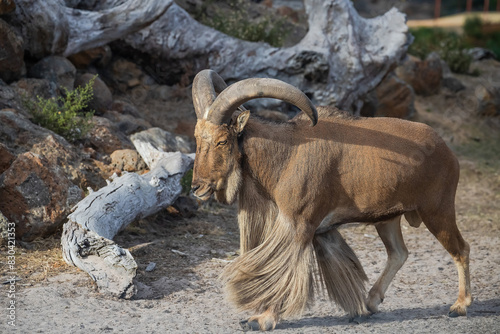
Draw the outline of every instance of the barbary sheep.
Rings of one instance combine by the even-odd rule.
[[[402,236],[400,222],[403,214],[411,226],[418,227],[422,222],[452,256],[458,270],[459,282],[458,300],[451,306],[449,316],[463,316],[471,302],[469,267],[469,247],[456,226],[454,201],[459,175],[457,159],[441,138],[428,125],[399,119],[354,117],[333,107],[314,107],[308,97],[297,88],[276,79],[256,78],[243,80],[228,87],[218,73],[206,69],[196,76],[193,85],[193,101],[198,120],[195,129],[197,148],[193,172],[192,191],[202,201],[213,196],[222,203],[238,202],[241,255],[223,271],[229,297],[241,309],[250,310],[258,314],[241,323],[244,329],[272,330],[281,318],[301,313],[312,301],[317,273],[330,298],[355,319],[376,312],[390,283],[407,258],[408,252]],[[373,224],[386,247],[388,259],[384,270],[365,298],[364,283],[367,279],[360,262],[337,229],[341,225],[356,222]],[[249,100],[264,97],[277,98],[296,106],[303,111],[288,122],[276,123],[254,118],[241,105]]]

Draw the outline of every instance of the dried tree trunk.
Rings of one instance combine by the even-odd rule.
[[[123,298],[130,298],[137,292],[132,279],[136,276],[137,265],[129,251],[120,247],[111,240],[118,232],[137,219],[143,218],[155,213],[173,203],[182,191],[180,180],[184,174],[192,165],[193,157],[181,153],[149,152],[151,146],[142,144],[136,146],[142,156],[154,156],[155,160],[151,160],[150,172],[142,176],[132,173],[114,179],[112,183],[96,192],[92,193],[76,205],[63,228],[62,242],[63,256],[67,263],[78,267],[89,274],[97,284],[100,291],[104,293]]]
[[[309,31],[301,42],[290,48],[276,48],[264,43],[246,42],[226,35],[199,23],[171,0],[101,0],[89,11],[64,7],[61,0],[18,0],[16,12],[17,25],[22,30],[28,51],[37,58],[50,53],[69,55],[82,50],[103,45],[117,39],[124,39],[116,45],[127,50],[132,57],[141,57],[143,66],[149,67],[149,73],[164,82],[169,82],[173,76],[187,75],[191,77],[203,68],[211,68],[219,73],[228,82],[239,80],[249,77],[274,77],[290,83],[305,91],[317,104],[335,104],[341,108],[358,112],[361,105],[358,99],[377,86],[388,71],[394,67],[405,53],[411,40],[406,23],[405,15],[393,8],[384,15],[370,19],[360,17],[349,0],[305,0],[305,6],[309,19]],[[270,107],[269,100],[262,102]]]
[[[173,0],[145,0],[141,1],[131,0],[122,1],[110,0],[100,0],[96,11],[81,10],[63,6],[64,2],[59,0],[16,0],[17,10],[9,22],[22,32],[26,50],[36,59],[51,54],[61,54],[67,56],[88,49],[101,46],[144,28],[159,17],[173,4]]]
[[[199,23],[193,19],[182,9],[174,4],[157,20],[145,29],[124,38],[125,43],[144,59],[143,64],[156,64],[149,72],[161,79],[170,77],[173,71],[183,68],[186,73],[193,74],[204,68],[210,68],[218,72],[225,80],[230,82],[250,77],[274,77],[297,86],[320,104],[336,104],[343,109],[360,110],[358,98],[374,88],[405,54],[411,38],[408,32],[405,15],[393,8],[382,16],[370,19],[360,17],[349,0],[304,0],[309,20],[309,31],[299,44],[288,48],[276,48],[263,43],[246,42],[223,34]]]

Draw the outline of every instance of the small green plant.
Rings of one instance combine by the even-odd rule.
[[[408,52],[424,60],[430,52],[437,52],[441,58],[445,61],[453,72],[460,73],[468,73],[472,58],[466,51],[468,45],[463,37],[453,32],[448,32],[441,29],[433,28],[420,28],[416,29],[412,29],[411,32],[415,39],[413,44],[409,48]]]
[[[478,16],[474,16],[466,19],[463,29],[464,30],[464,34],[468,37],[479,39],[483,37],[482,28],[483,24],[481,18]]]
[[[475,16],[470,18],[467,18],[464,24],[464,31],[465,37],[470,44],[474,46],[480,47],[484,47],[492,51],[495,55],[497,59],[500,59],[500,31],[493,29],[488,32],[488,24],[484,24],[480,17]]]
[[[93,99],[93,84],[97,74],[83,87],[79,87],[70,91],[65,88],[65,94],[57,98],[52,98],[46,99],[38,96],[36,101],[29,99],[24,99],[24,105],[33,116],[33,122],[58,134],[73,142],[82,138],[92,129],[93,125],[91,121],[94,113],[94,110],[86,111],[88,104]]]
[[[263,15],[258,18],[252,20],[249,16],[248,4],[240,0],[229,0],[227,4],[230,9],[230,12],[220,9],[216,9],[214,14],[209,17],[203,13],[197,14],[197,19],[204,24],[231,36],[241,39],[254,42],[266,42],[272,46],[279,47],[283,45],[284,41],[288,34],[288,31],[285,26],[286,19],[281,17],[277,18],[270,15]],[[207,6],[211,3],[209,0]]]

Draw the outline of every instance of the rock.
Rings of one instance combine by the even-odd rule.
[[[126,135],[119,131],[116,125],[109,120],[102,117],[94,116],[93,119],[94,124],[94,128],[88,133],[86,137],[90,142],[96,149],[97,151],[102,152],[106,154],[110,154],[116,150],[125,149],[132,149],[133,147],[132,143],[126,136]]]
[[[128,102],[120,100],[115,100],[112,105],[111,110],[116,111],[122,114],[127,114],[137,118],[140,118],[140,114],[137,108],[132,104]]]
[[[11,152],[15,155],[29,151],[35,144],[43,141],[47,136],[51,135],[55,137],[57,141],[64,142],[64,145],[69,145],[65,139],[44,128],[34,124],[30,120],[20,113],[12,109],[4,109],[0,111],[0,139],[2,143],[8,147]]]
[[[145,163],[137,151],[130,149],[123,150],[119,150],[115,151],[111,154],[111,166],[121,171],[133,172],[143,170],[147,168]]]
[[[65,51],[70,33],[70,27],[73,22],[69,21],[67,15],[68,9],[62,5],[61,1],[55,1],[13,0],[18,4],[14,14],[9,16],[9,24],[22,34],[23,39],[25,43],[24,49],[29,57],[33,59],[40,59],[50,55],[61,54]]]
[[[414,102],[414,93],[412,87],[394,75],[389,75],[380,83],[372,94],[366,98],[365,105],[361,112],[361,116],[373,116],[377,117],[382,116],[408,119],[415,113]]]
[[[112,93],[104,82],[97,76],[96,78],[94,74],[86,73],[85,74],[78,76],[75,81],[75,88],[80,86],[82,87],[86,85],[91,79],[95,77],[93,87],[93,99],[89,102],[88,107],[90,110],[94,110],[96,115],[101,115],[111,108],[113,101]]]
[[[488,59],[496,59],[495,53],[489,49],[477,47],[475,47],[470,49],[466,50],[466,53],[472,57],[472,61],[478,61]]]
[[[450,90],[455,93],[465,89],[465,87],[460,80],[459,80],[454,77],[450,76],[447,76],[443,78],[442,82],[442,86]]]
[[[5,145],[0,142],[0,174],[1,174],[10,167],[10,166],[15,159],[15,155],[12,154]]]
[[[177,122],[177,125],[174,131],[177,134],[185,136],[189,138],[193,141],[195,141],[194,132],[196,124],[196,120],[195,119],[187,118],[186,116],[186,119],[182,119]]]
[[[109,110],[103,116],[111,121],[118,127],[119,131],[123,132],[124,134],[129,135],[133,133],[145,130],[151,128],[151,124],[145,120],[139,118],[133,117],[135,116],[125,114],[121,114],[117,111]]]
[[[12,12],[16,9],[16,6],[14,0],[0,0],[0,15],[3,15],[8,14]]]
[[[130,138],[134,143],[141,142],[148,145],[152,145],[156,149],[165,152],[174,152],[179,151],[186,154],[191,153],[195,151],[195,145],[189,139],[184,136],[178,135],[173,134],[160,128],[155,127],[138,133],[133,134]]]
[[[9,108],[20,110],[24,110],[21,106],[22,104],[19,98],[19,95],[17,94],[15,89],[7,85],[2,85],[2,81],[0,81],[0,110],[5,109],[11,109]]]
[[[295,23],[298,23],[299,21],[299,15],[297,11],[296,11],[290,7],[286,6],[281,6],[276,9],[276,10],[279,15],[283,16],[288,18]]]
[[[0,211],[12,222],[16,222],[16,238],[25,241],[31,241],[37,238],[49,235],[62,226],[72,207],[84,197],[83,191],[71,182],[65,175],[62,169],[57,166],[51,165],[45,158],[31,152],[27,152],[18,156],[8,169],[0,177],[0,196],[2,200],[0,204]]]
[[[112,63],[112,68],[113,78],[117,81],[118,87],[121,91],[126,91],[126,89],[139,85],[144,74],[138,66],[134,63],[124,59],[118,59]]]
[[[51,131],[32,123],[24,116],[14,110],[0,110],[0,140],[5,147],[15,156],[30,151],[42,157],[49,162],[49,164],[63,170],[68,179],[83,189],[89,187],[98,188],[106,184],[104,177],[101,174],[101,166],[99,161],[93,159],[83,150],[77,150],[62,137],[56,134]]]
[[[174,212],[177,214],[187,218],[193,217],[196,213],[198,209],[198,203],[196,200],[191,197],[187,196],[179,196],[169,209],[174,209]],[[172,210],[170,210],[170,213],[172,213]]]
[[[74,65],[66,58],[58,56],[49,56],[44,58],[35,64],[29,71],[28,76],[41,79],[46,79],[56,84],[58,88],[65,88],[68,90],[73,90],[75,81],[76,69]]]
[[[475,93],[479,103],[478,112],[479,115],[489,117],[495,117],[500,116],[500,87],[492,86],[487,86],[481,85],[476,88]]]
[[[416,94],[425,96],[429,96],[438,93],[440,89],[443,73],[443,69],[441,65],[441,61],[436,53],[431,53],[423,62],[414,57],[410,57],[401,65],[396,70],[397,76],[412,86]]]
[[[108,65],[111,59],[112,55],[111,49],[107,44],[105,46],[94,48],[77,53],[70,56],[68,58],[73,64],[77,69],[85,69],[90,66],[94,65],[98,67],[104,67]]]
[[[9,82],[19,79],[25,70],[24,57],[24,43],[22,37],[15,32],[13,28],[0,18],[0,79]],[[4,1],[0,0],[0,5],[4,6]],[[0,6],[0,14],[2,10]]]
[[[38,96],[43,98],[48,99],[52,97],[57,97],[57,87],[55,83],[45,79],[27,78],[23,78],[10,85],[15,89],[17,95],[23,95],[32,99],[36,101]]]

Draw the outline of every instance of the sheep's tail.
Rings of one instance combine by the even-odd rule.
[[[368,313],[365,302],[365,283],[368,279],[355,253],[346,242],[338,230],[335,228],[314,236],[313,243],[321,283],[325,287],[330,299],[345,310],[351,316],[363,315]]]

